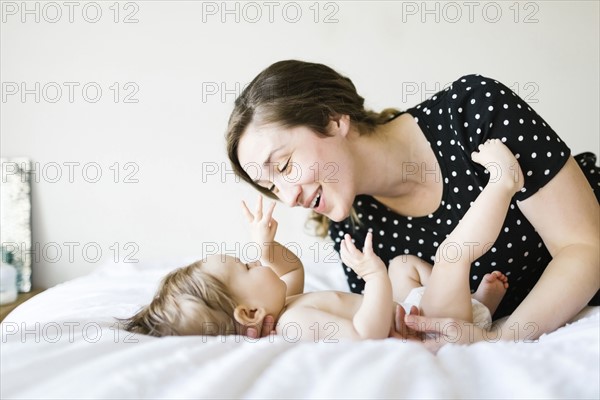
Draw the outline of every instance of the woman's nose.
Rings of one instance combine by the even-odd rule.
[[[293,207],[297,206],[302,190],[301,186],[296,184],[292,184],[285,182],[279,182],[278,188],[278,192],[277,194],[281,201],[285,203],[288,207]]]

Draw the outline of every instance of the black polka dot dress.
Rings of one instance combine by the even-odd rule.
[[[363,226],[353,224],[349,218],[339,223],[331,222],[329,234],[338,253],[342,236],[348,232],[357,243],[363,243],[368,228],[373,228],[374,251],[387,263],[398,255],[412,254],[434,265],[436,249],[454,228],[487,183],[489,175],[484,168],[471,160],[470,153],[489,138],[498,138],[514,153],[522,168],[525,180],[524,188],[513,197],[501,233],[491,249],[471,266],[470,277],[471,292],[475,291],[484,275],[498,269],[509,277],[509,289],[493,318],[498,318],[510,314],[529,293],[552,258],[541,238],[519,209],[516,203],[534,194],[558,173],[570,156],[570,150],[547,123],[526,103],[502,83],[479,75],[467,75],[454,82],[446,89],[406,112],[414,117],[430,144],[437,158],[443,181],[443,196],[439,208],[430,215],[415,217],[399,215],[369,195],[356,196],[353,206]],[[575,157],[591,184],[598,199],[600,193],[600,176],[594,154],[586,153]],[[348,266],[342,265],[352,292],[361,293],[365,283]]]

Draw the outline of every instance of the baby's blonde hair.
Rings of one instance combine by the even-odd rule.
[[[238,325],[233,316],[236,306],[236,302],[224,284],[216,278],[201,269],[202,261],[198,261],[187,266],[175,270],[164,277],[151,303],[140,310],[130,318],[120,320],[127,331],[155,336],[184,335],[229,335],[238,333]]]

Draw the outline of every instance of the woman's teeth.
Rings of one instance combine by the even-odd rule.
[[[321,195],[322,193],[320,188],[318,193],[313,200],[311,204],[311,208],[315,208],[319,206],[320,200]]]

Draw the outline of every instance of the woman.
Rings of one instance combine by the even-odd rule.
[[[465,76],[424,102],[404,112],[388,109],[378,114],[367,110],[351,81],[325,65],[289,60],[275,63],[260,73],[237,99],[229,123],[227,135],[228,155],[237,174],[266,195],[279,199],[289,205],[310,208],[319,216],[339,252],[340,240],[346,232],[361,244],[368,229],[374,229],[374,247],[384,262],[408,253],[432,263],[438,246],[453,229],[490,178],[483,168],[471,161],[470,153],[489,138],[500,138],[515,154],[525,174],[525,187],[514,196],[501,235],[486,254],[471,266],[471,290],[475,289],[484,275],[498,268],[509,277],[510,287],[493,318],[510,315],[505,325],[486,337],[507,340],[534,339],[561,326],[579,312],[596,294],[600,285],[600,236],[598,194],[600,182],[594,168],[595,158],[590,152],[579,157],[580,165],[571,157],[569,149],[543,119],[506,86],[494,80],[477,75]],[[440,332],[448,341],[464,343],[487,339],[482,331],[461,321],[407,315],[406,322],[413,329]],[[344,265],[351,291],[360,293],[365,283]],[[462,327],[469,328],[466,336]]]

